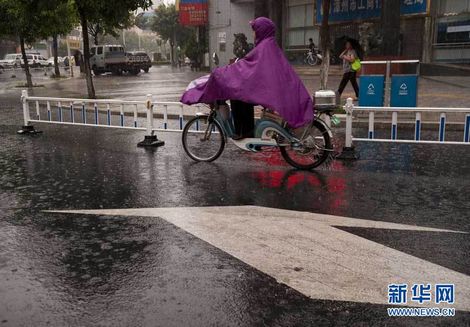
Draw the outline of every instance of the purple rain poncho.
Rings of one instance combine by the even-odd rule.
[[[313,119],[313,101],[307,90],[285,57],[282,51],[278,46],[275,39],[275,24],[268,18],[261,17],[251,22],[252,27],[256,34],[255,47],[247,56],[235,63],[227,66],[215,69],[209,77],[204,77],[193,82],[182,96],[181,101],[186,104],[206,103],[210,104],[217,100],[240,100],[248,103],[257,104],[276,111],[288,122],[291,127],[297,128],[305,125]]]

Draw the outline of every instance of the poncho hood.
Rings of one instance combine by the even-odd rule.
[[[205,103],[210,104],[217,100],[238,100],[253,104],[259,105],[277,112],[294,128],[302,126],[313,120],[313,102],[311,97],[300,79],[287,60],[284,54],[277,44],[275,38],[276,29],[274,23],[268,18],[260,17],[250,23],[256,35],[255,48],[242,59],[233,64],[215,69],[209,77],[204,77],[192,83],[182,97],[181,102],[188,104]]]
[[[262,41],[268,38],[275,37],[276,32],[276,28],[273,22],[269,19],[264,17],[261,17],[257,19],[250,22],[250,24],[252,28],[255,33],[255,43],[256,45],[260,43]]]

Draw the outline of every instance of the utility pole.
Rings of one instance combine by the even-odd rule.
[[[387,56],[396,56],[400,55],[399,51],[400,35],[400,1],[394,0],[382,0],[382,23],[381,21],[382,29],[383,40],[382,49],[382,55]]]

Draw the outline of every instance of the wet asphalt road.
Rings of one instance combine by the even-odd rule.
[[[156,150],[145,150],[135,146],[144,136],[140,133],[123,131],[41,126],[44,133],[32,138],[14,134],[21,121],[19,106],[12,107],[18,90],[3,90],[0,118],[0,326],[386,326],[469,326],[470,313],[460,312],[453,318],[387,318],[386,306],[361,303],[310,299],[218,249],[160,219],[51,214],[42,210],[195,206],[255,205],[470,232],[470,153],[467,146],[358,144],[361,160],[349,163],[335,162],[330,167],[311,172],[294,171],[276,155],[243,154],[230,145],[218,162],[210,164],[193,164],[183,153],[178,134],[162,133],[158,136],[166,141],[166,146]],[[470,234],[397,231],[342,227],[349,232],[470,276]],[[173,92],[177,93],[192,76],[177,75]],[[119,92],[119,85],[114,85],[113,92]],[[47,88],[44,92],[59,92]]]

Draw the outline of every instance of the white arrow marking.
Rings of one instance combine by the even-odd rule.
[[[133,209],[48,211],[58,213],[66,213],[121,216],[159,217],[213,245],[308,296],[316,299],[335,300],[387,304],[387,286],[392,283],[406,283],[410,286],[415,283],[454,283],[456,296],[454,305],[442,305],[460,310],[470,311],[470,277],[466,275],[374,242],[338,229],[332,226],[342,226],[404,230],[461,233],[454,231],[318,214],[249,206],[237,207],[165,208]],[[432,302],[421,306],[440,307]],[[418,305],[409,301],[408,305]]]

